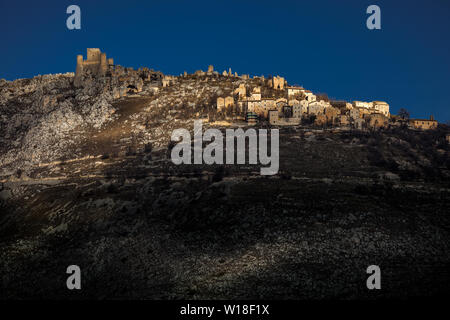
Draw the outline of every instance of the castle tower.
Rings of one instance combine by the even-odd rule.
[[[81,55],[77,55],[77,62],[75,75],[74,79],[74,83],[77,87],[78,86],[84,69],[83,68],[83,56]]]
[[[101,77],[106,75],[108,70],[113,67],[114,62],[112,58],[107,59],[106,53],[102,53],[99,48],[87,48],[87,59],[83,60],[83,55],[77,55],[77,64],[76,71],[74,79],[74,85],[77,86],[81,85],[81,82],[83,74],[88,73],[95,77]]]
[[[101,53],[100,59],[99,74],[100,75],[105,75],[108,68],[107,62],[106,53]]]
[[[88,48],[87,51],[87,60],[90,61],[100,61],[100,57],[101,53],[99,48]]]
[[[83,56],[81,55],[77,55],[77,59],[76,72],[76,76],[78,75],[79,77],[83,71]]]

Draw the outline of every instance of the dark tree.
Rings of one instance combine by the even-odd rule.
[[[403,120],[407,120],[410,118],[410,114],[409,111],[404,108],[401,108],[398,113],[398,117],[399,115]]]
[[[327,94],[325,93],[319,93],[315,95],[317,96],[316,97],[318,101],[321,101],[322,100],[327,102],[330,101],[330,100]]]
[[[283,113],[285,118],[289,118],[292,117],[293,113],[292,107],[288,106],[284,106],[283,109]]]

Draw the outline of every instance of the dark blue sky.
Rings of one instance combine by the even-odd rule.
[[[85,56],[87,47],[98,47],[118,64],[135,67],[146,66],[170,74],[178,74],[207,68],[212,63],[219,72],[231,66],[233,71],[255,75],[284,75],[291,84],[299,84],[315,92],[325,92],[332,98],[348,100],[386,100],[391,106],[391,112],[396,113],[400,107],[408,108],[414,117],[428,117],[431,113],[440,121],[450,120],[449,86],[450,82],[450,0],[414,1],[317,0],[305,1],[220,0],[198,1],[193,0],[107,1],[64,1],[0,1],[0,25],[2,32],[0,56],[0,77],[10,80],[43,74],[75,71],[77,53]],[[382,30],[371,31],[366,28],[366,7],[375,3],[381,7]],[[66,7],[71,4],[80,5],[82,16],[81,30],[70,31],[66,27]]]

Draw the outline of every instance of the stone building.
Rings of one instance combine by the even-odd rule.
[[[306,100],[301,100],[299,104],[300,104],[302,112],[303,113],[308,113],[308,108],[309,102]]]
[[[241,83],[239,86],[239,87],[234,90],[234,94],[238,94],[239,96],[239,100],[243,100],[246,96],[246,89],[245,84]]]
[[[287,86],[287,89],[288,97],[291,97],[302,94],[303,93],[306,91],[303,87],[293,86]]]
[[[288,105],[288,100],[285,98],[278,98],[277,100],[276,98],[276,103],[284,102],[283,103],[285,104],[283,105]]]
[[[298,118],[288,118],[280,117],[280,112],[277,110],[270,110],[269,113],[269,123],[272,125],[286,126],[291,125],[296,125],[300,124],[300,119]]]
[[[252,92],[251,96],[251,100],[255,100],[260,101],[261,99],[261,87],[255,87]]]
[[[361,113],[364,114],[380,113],[387,117],[389,117],[390,113],[389,112],[389,106],[386,102],[380,101],[367,102],[359,101],[355,101],[354,100],[353,105],[355,108],[359,108]]]
[[[106,54],[101,52],[99,48],[87,48],[87,59],[83,60],[83,55],[77,55],[77,63],[75,76],[74,83],[77,87],[79,85],[83,74],[87,73],[91,73],[94,77],[101,76],[105,76],[108,71],[113,67],[114,63],[112,58],[107,59]]]
[[[175,83],[176,81],[176,77],[170,76],[164,76],[164,78],[162,80],[162,86],[165,87],[169,86]]]
[[[232,96],[228,96],[224,98],[222,97],[218,97],[217,100],[217,110],[218,112],[222,112],[226,111],[229,107],[233,107],[234,105],[234,99]]]
[[[273,109],[276,108],[276,99],[272,98],[261,98],[261,103],[264,108],[269,108]]]
[[[225,99],[221,97],[218,97],[217,100],[217,110],[218,112],[222,112],[225,108]]]
[[[262,98],[261,101],[261,108],[262,114],[266,119],[268,116],[268,114],[270,110],[272,110],[276,109],[276,100],[273,98]]]
[[[324,113],[326,117],[327,121],[327,123],[334,124],[335,122],[335,121],[340,113],[339,110],[331,106],[329,106],[324,109]]]
[[[412,128],[421,130],[425,130],[436,129],[438,124],[438,123],[431,115],[430,119],[411,119],[409,120],[409,124]]]
[[[259,100],[255,100],[247,99],[245,103],[247,107],[247,111],[252,112],[258,113],[257,112],[260,107],[261,103],[261,101]]]
[[[317,100],[316,94],[315,96],[310,90],[306,90],[303,92],[305,95],[305,99],[310,102],[313,102]]]
[[[354,108],[350,110],[349,113],[350,118],[354,120],[361,118],[361,116],[360,112],[358,108]]]
[[[272,125],[276,125],[276,123],[277,123],[279,119],[279,115],[277,110],[270,110],[269,113],[269,123]]]
[[[357,107],[356,110],[357,108],[360,114],[360,117],[363,117],[372,113],[375,109],[371,108],[370,109],[366,108]]]
[[[225,107],[226,109],[230,107],[233,107],[234,105],[234,98],[232,96],[229,96],[225,97],[224,101]]]
[[[325,108],[329,107],[329,103],[328,103],[324,101],[313,101],[308,104],[308,113],[313,115],[324,114],[325,110]]]
[[[261,101],[259,100],[249,100],[247,104],[248,106],[248,110],[253,112],[258,115],[259,118],[266,117],[267,115],[264,109],[261,104]]]
[[[309,103],[305,100],[306,101],[301,101],[300,103],[302,107],[302,112],[308,114],[309,110]]]
[[[270,81],[269,79],[269,84],[272,88],[280,90],[284,90],[285,85],[285,81],[284,77],[283,77],[275,76],[277,77],[273,77]]]
[[[294,104],[292,107],[292,114],[293,118],[302,118],[303,114],[305,113],[303,108],[301,104]]]
[[[389,117],[389,106],[386,102],[380,101],[373,101],[372,104],[374,109],[383,114],[384,116]]]
[[[365,115],[364,117],[365,121],[366,122],[368,127],[374,129],[378,129],[384,127],[386,127],[388,124],[388,118],[383,115],[378,113],[374,113],[374,114]]]
[[[256,97],[251,95],[257,99],[250,98],[243,101],[239,101],[239,105],[241,109],[245,109],[250,112],[257,114],[261,118],[268,118],[270,110],[277,110],[280,112],[282,112],[283,107],[287,105],[286,101],[287,100],[283,98],[276,100],[273,98],[260,98],[258,92],[255,92]]]
[[[285,106],[288,106],[287,99],[283,98],[278,98],[280,99],[276,99],[275,104],[276,104],[276,108],[279,112],[283,112],[282,111]]]

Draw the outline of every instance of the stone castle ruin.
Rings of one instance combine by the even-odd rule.
[[[276,76],[277,77],[273,77],[270,81],[269,79],[269,84],[272,88],[280,90],[284,90],[285,82],[285,81],[284,77]]]
[[[83,55],[77,55],[77,63],[74,84],[77,85],[80,83],[82,75],[86,73],[91,73],[94,77],[99,76],[105,76],[108,71],[113,67],[114,63],[112,58],[107,59],[106,54],[101,52],[99,48],[87,48],[87,59],[83,60]]]
[[[239,86],[234,88],[231,95],[216,97],[217,112],[224,114],[239,113],[251,114],[260,119],[268,119],[272,125],[298,125],[302,120],[313,121],[317,125],[336,125],[344,127],[352,127],[360,129],[364,127],[371,128],[385,127],[389,125],[389,104],[382,101],[374,101],[370,102],[358,101],[351,103],[345,102],[342,106],[334,105],[327,99],[322,98],[300,86],[289,86],[285,78],[277,75],[266,80],[264,77],[253,77],[260,80],[260,84],[247,88],[245,80],[250,80],[250,76],[233,74],[231,68],[221,74],[214,70],[214,66],[209,64],[207,71],[197,70],[193,76],[207,76],[220,80],[220,76],[241,78]],[[188,77],[187,71],[179,77],[162,74],[146,68],[142,68],[136,71],[131,68],[124,68],[118,65],[114,65],[113,59],[109,58],[97,48],[88,48],[86,61],[81,54],[77,56],[77,64],[74,82],[75,86],[83,86],[84,81],[93,78],[107,77],[110,81],[112,86],[112,94],[115,99],[132,94],[138,94],[142,92],[157,92],[162,88],[174,85],[182,78]],[[415,127],[423,129],[432,128],[438,124],[433,120],[428,121],[419,119]],[[261,85],[285,95],[281,98],[266,90],[263,92],[269,96],[263,96]],[[246,96],[248,88],[250,96]]]
[[[106,53],[102,53],[99,48],[88,48],[86,61],[82,55],[78,55],[75,76],[73,82],[76,87],[86,87],[92,88],[96,87],[92,80],[103,78],[107,81],[102,83],[107,83],[114,99],[117,99],[132,94],[136,94],[144,91],[154,93],[158,91],[158,87],[168,85],[175,81],[175,77],[170,76],[164,77],[163,73],[147,68],[142,68],[136,69],[123,67],[119,65],[115,65],[112,58],[107,58]]]

